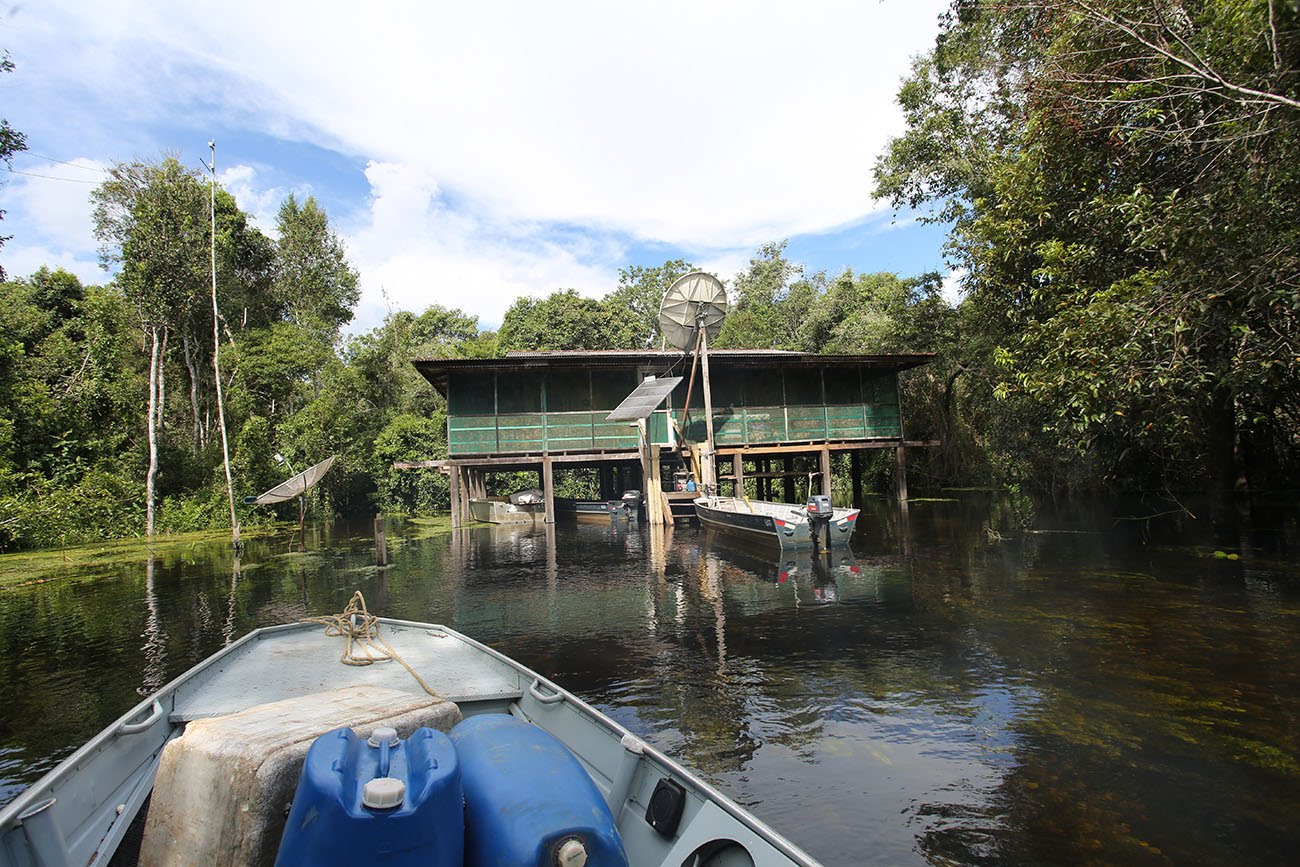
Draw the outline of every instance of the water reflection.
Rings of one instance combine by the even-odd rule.
[[[304,546],[296,533],[248,541],[242,560],[232,557],[228,542],[170,549],[128,564],[78,569],[41,583],[0,589],[0,797],[7,798],[138,700],[137,689],[163,683],[253,627],[339,611],[358,588],[376,614],[448,623],[556,679],[691,766],[827,863],[1293,862],[1300,839],[1300,671],[1300,584],[1284,532],[1255,528],[1216,538],[1194,525],[1090,523],[1067,515],[1040,533],[1018,532],[994,502],[970,497],[953,503],[912,503],[910,556],[906,556],[897,512],[885,504],[866,513],[852,552],[761,556],[684,525],[672,528],[606,523],[527,527],[481,526],[431,533],[417,524],[389,524],[390,566],[374,566],[372,526],[309,525]]]

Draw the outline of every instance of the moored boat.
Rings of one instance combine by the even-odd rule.
[[[317,622],[257,629],[170,683],[128,712],[0,811],[0,863],[18,865],[101,865],[110,863],[212,863],[315,863],[471,863],[682,865],[813,865],[816,861],[683,767],[587,704],[521,664],[445,626],[369,617],[361,608],[324,631]],[[342,665],[339,648],[345,639],[354,659],[383,663]],[[220,851],[201,851],[205,841]]]
[[[642,497],[638,490],[629,490],[624,492],[620,498],[607,500],[592,500],[556,497],[554,503],[557,516],[574,516],[581,520],[586,519],[597,520],[622,519],[635,520],[639,518],[642,505]]]
[[[544,508],[543,504],[533,502],[515,503],[505,498],[473,498],[468,501],[471,515],[476,521],[495,524],[531,524],[542,519]]]
[[[803,505],[707,495],[694,500],[696,516],[704,526],[729,535],[778,545],[782,548],[802,548],[841,545],[847,545],[855,527],[860,510],[832,507],[829,496],[814,495]]]

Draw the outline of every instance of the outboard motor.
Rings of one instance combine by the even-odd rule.
[[[626,490],[622,495],[621,501],[623,507],[631,518],[635,519],[639,518],[643,500],[640,490]]]
[[[809,526],[814,543],[820,544],[823,530],[826,530],[826,547],[830,548],[829,531],[829,526],[833,513],[833,508],[830,496],[823,494],[810,494],[805,505],[805,512],[809,522]]]

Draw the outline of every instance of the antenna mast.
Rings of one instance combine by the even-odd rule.
[[[213,364],[219,423],[221,434],[223,453],[223,462],[227,486],[232,532],[232,544],[237,550],[241,547],[240,528],[235,509],[232,476],[230,466],[228,442],[224,413],[224,405],[221,372],[219,362],[220,338],[220,319],[217,290],[215,196],[216,183],[215,160],[215,140],[209,140],[211,157],[210,162],[206,164],[210,174],[210,207],[211,229],[210,242],[211,283],[213,318]]]

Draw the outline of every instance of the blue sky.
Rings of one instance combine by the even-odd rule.
[[[100,283],[87,196],[111,163],[172,153],[197,169],[215,138],[219,179],[268,234],[285,195],[315,196],[329,214],[361,276],[362,296],[353,330],[373,328],[390,309],[421,310],[431,302],[461,308],[493,327],[514,297],[571,288],[596,297],[615,287],[619,268],[685,258],[730,280],[764,242],[789,239],[788,255],[812,271],[942,271],[943,228],[918,224],[871,199],[871,167],[889,137],[903,131],[894,96],[911,58],[932,45],[943,0],[862,2],[566,3],[259,3],[231,0],[219,6],[157,2],[46,0],[0,6],[0,47],[8,49],[17,69],[0,79],[1,114],[28,137],[29,152],[18,156],[0,191],[4,233],[14,236],[0,252],[0,263],[15,276],[48,264]]]

